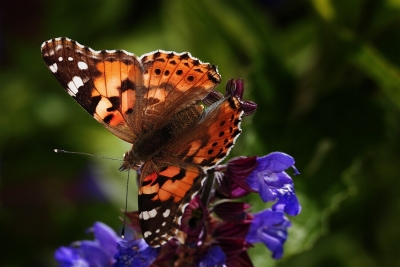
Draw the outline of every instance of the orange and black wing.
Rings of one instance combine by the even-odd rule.
[[[168,164],[160,162],[156,165],[152,162],[147,162],[143,167],[141,174],[138,199],[140,224],[144,238],[148,244],[154,247],[160,246],[176,235],[180,226],[182,217],[185,209],[191,200],[200,190],[205,177],[205,172],[201,167],[196,165],[178,162],[174,163],[168,160]]]
[[[229,96],[215,103],[204,111],[198,123],[184,132],[180,138],[173,140],[165,150],[168,154],[176,158],[185,162],[200,165],[206,170],[213,167],[221,162],[229,154],[241,132],[240,126],[243,113],[240,100],[235,96]]]
[[[144,55],[140,58],[143,65],[143,85],[146,89],[142,97],[145,104],[142,110],[142,116],[141,127],[151,131],[162,126],[177,114],[188,107],[199,103],[211,91],[220,83],[220,76],[215,66],[202,62],[198,59],[191,56],[190,53],[178,53],[159,50],[159,51],[149,53]]]
[[[43,43],[41,49],[43,58],[46,64],[49,69],[68,93],[92,116],[114,134],[125,141],[132,143],[138,134],[132,131],[130,125],[139,119],[134,116],[138,113],[136,106],[136,96],[144,94],[139,92],[143,91],[142,82],[143,67],[136,56],[123,50],[115,50],[111,51],[105,50],[99,51],[95,51],[88,47],[83,46],[76,42],[67,38],[54,38]]]

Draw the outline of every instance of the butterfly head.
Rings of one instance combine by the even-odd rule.
[[[133,154],[133,150],[127,151],[124,155],[123,163],[121,165],[119,169],[121,171],[130,170],[128,169],[138,170],[140,169],[142,165],[142,161],[136,156]]]

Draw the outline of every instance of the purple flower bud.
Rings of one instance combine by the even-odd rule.
[[[236,83],[234,79],[231,79],[227,81],[226,88],[226,96],[230,95],[234,95],[234,93],[236,89]]]
[[[240,98],[238,99],[242,99],[243,98],[244,88],[244,81],[240,78],[235,81],[236,85],[236,90],[235,88],[234,94]]]
[[[231,79],[227,82],[226,87],[226,95],[224,96],[232,96],[234,95],[241,99],[243,98],[244,88],[244,83],[242,79],[237,79],[236,81],[233,79]]]
[[[249,116],[254,113],[257,108],[257,104],[255,102],[244,100],[246,101],[241,101],[241,106],[243,111],[244,111],[243,115],[245,116]]]

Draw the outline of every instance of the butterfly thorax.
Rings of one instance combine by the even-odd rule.
[[[138,139],[134,143],[131,150],[124,154],[124,161],[119,170],[125,170],[130,169],[138,170],[144,162],[146,162],[151,159],[163,158],[166,146],[174,143],[174,139],[178,138],[185,134],[185,132],[190,130],[199,120],[204,109],[202,105],[191,105],[173,116],[166,124],[151,131],[140,134]]]

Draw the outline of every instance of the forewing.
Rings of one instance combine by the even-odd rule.
[[[146,54],[141,57],[141,61],[144,69],[143,80],[144,87],[148,88],[143,97],[147,104],[143,110],[143,118],[142,125],[149,130],[154,129],[162,125],[175,115],[187,107],[200,102],[208,93],[220,83],[220,76],[215,66],[203,62],[191,56],[190,53],[184,53],[178,54],[174,52],[158,51],[152,53]]]
[[[138,121],[137,114],[136,100],[138,91],[142,90],[142,67],[136,56],[123,50],[104,51],[95,51],[88,47],[83,46],[76,42],[67,38],[56,38],[43,43],[41,48],[44,61],[50,70],[68,93],[92,116],[114,134],[124,140],[132,143],[135,139],[137,134],[133,132],[131,125]]]

